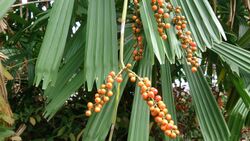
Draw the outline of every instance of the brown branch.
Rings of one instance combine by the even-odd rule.
[[[244,3],[249,12],[250,12],[250,1],[248,0],[244,0]]]
[[[236,12],[236,7],[237,3],[236,0],[233,0],[233,15],[231,25],[231,31],[233,28],[234,23]]]
[[[212,5],[212,7],[215,13],[216,13],[217,9],[217,0],[210,0],[210,1]]]
[[[228,18],[227,24],[230,28],[232,30],[234,23],[236,8],[236,0],[230,0],[230,9],[229,20]]]
[[[213,0],[213,7],[215,14],[217,10],[217,0]]]
[[[49,2],[53,0],[39,0],[37,1],[33,1],[25,3],[23,3],[12,5],[12,9],[13,8],[26,5],[38,3]]]
[[[249,18],[250,16],[250,1],[248,0],[244,0],[244,4],[247,9],[249,13]]]
[[[20,13],[20,17],[23,18],[23,14],[22,7],[21,5],[19,8]],[[22,3],[22,0],[19,1]]]

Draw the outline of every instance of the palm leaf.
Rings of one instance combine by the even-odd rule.
[[[48,105],[46,105],[45,114],[45,118],[51,119],[54,115],[70,96],[84,83],[83,77],[84,79],[84,74],[83,70],[79,71],[79,67],[83,64],[83,60],[82,60],[84,52],[84,50],[82,46],[75,55],[70,58],[68,62],[64,65],[60,71],[59,71],[55,86],[49,86],[45,91],[45,96],[47,96],[47,99]]]
[[[117,29],[115,9],[115,5],[114,0],[109,0],[105,1],[101,0],[94,1],[89,1],[87,27],[85,60],[85,64],[84,69],[85,71],[88,90],[92,90],[93,84],[96,79],[98,88],[103,82],[106,74],[112,70],[116,71],[118,67],[118,63],[117,58],[118,58],[117,37]]]
[[[201,129],[204,140],[209,141],[216,140],[225,141],[229,140],[230,134],[229,130],[223,117],[216,102],[215,98],[214,98],[209,86],[203,75],[203,73],[201,69],[199,67],[197,72],[196,73],[192,73],[190,68],[185,62],[184,64],[184,68],[190,88],[190,93],[193,99],[193,103],[197,114],[198,119]]]
[[[150,9],[150,5],[148,0],[144,1],[142,1],[141,4],[140,10],[142,22],[143,24],[144,31],[148,45],[154,52],[157,58],[161,65],[165,63],[165,51],[166,53],[164,42],[160,37],[158,33],[157,32],[157,26],[154,18],[153,15],[152,17],[153,13]]]
[[[177,125],[177,120],[175,104],[173,95],[171,72],[169,61],[168,63],[167,61],[165,65],[161,65],[161,78],[162,92],[164,104],[165,102],[168,108],[169,113],[172,115],[172,119],[173,119],[176,125]],[[172,140],[169,137],[165,136],[165,141],[167,141]]]
[[[230,128],[231,134],[230,141],[235,141],[240,139],[241,134],[241,130],[244,125],[247,115],[249,111],[249,110],[245,105],[242,99],[243,98],[239,99],[237,103],[233,109],[229,116],[228,124],[229,130]]]
[[[234,63],[234,65],[235,65],[247,72],[250,72],[250,55],[249,57],[250,52],[246,50],[233,45],[229,44],[225,42],[221,42],[223,43],[215,43],[214,46],[216,47],[212,48],[212,52],[213,51],[219,55]],[[230,61],[229,64],[230,66]]]
[[[15,132],[8,128],[0,126],[0,141],[4,141],[4,138],[9,137],[10,137],[10,136],[15,134]]]
[[[142,98],[140,92],[140,88],[138,87],[136,87],[135,92],[133,103],[132,111],[130,119],[129,131],[128,136],[128,141],[145,141],[149,140],[149,120],[150,114],[148,106],[144,100]],[[138,72],[137,73],[139,76],[144,77],[148,77],[150,80],[152,77],[152,66],[150,62],[150,57],[151,57],[149,53],[148,46],[145,51],[144,58],[140,63]]]
[[[229,116],[228,122],[228,126],[231,132],[231,136],[230,140],[232,141],[239,140],[241,135],[241,130],[245,124],[245,120],[247,123],[247,117],[249,113],[249,107],[246,106],[246,102],[243,102],[246,100],[242,99],[245,97],[241,97],[243,98],[240,98],[234,107],[232,111]],[[246,91],[248,94],[250,91],[250,80],[249,73],[247,73],[244,71],[240,71],[242,78],[243,79],[241,83],[245,82],[244,83],[244,84],[245,85],[241,84],[241,89]],[[238,87],[237,89],[239,89]],[[248,102],[247,104],[249,104]]]
[[[204,51],[206,46],[211,48],[212,46],[212,40],[209,35],[209,32],[207,35],[207,29],[203,30],[203,26],[204,26],[200,16],[192,1],[183,1],[177,0],[178,4],[183,8],[184,13],[187,18],[188,22],[190,25],[188,26],[190,30],[193,34],[195,41],[196,41],[199,48]]]
[[[250,109],[250,91],[247,90],[247,88],[245,88],[245,85],[243,81],[239,76],[235,75],[231,75],[230,77],[232,82],[233,82],[234,85],[238,93],[242,99],[242,101],[243,101],[245,105],[243,105],[249,109]]]
[[[47,101],[48,105],[46,105],[45,112],[45,117],[49,119],[53,117],[53,116],[60,108],[64,103],[73,93],[75,91],[84,83],[84,80],[80,81],[77,85],[74,81],[79,81],[76,77],[83,76],[79,78],[85,78],[82,72],[84,71],[79,71],[83,65],[84,60],[81,58],[84,58],[84,53],[85,45],[84,47],[85,40],[81,40],[86,34],[86,30],[85,26],[82,25],[73,37],[69,37],[67,42],[63,60],[64,60],[63,65],[62,65],[60,70],[59,70],[55,85],[53,86],[48,86],[44,93],[47,98]],[[71,88],[73,84],[75,89],[69,91],[64,89],[66,89]]]
[[[248,73],[242,70],[240,70],[240,75],[243,80],[244,84],[244,86],[246,89],[246,90],[250,92],[250,73]]]
[[[84,130],[84,134],[82,138],[83,141],[105,141],[106,137],[108,134],[110,127],[112,123],[112,115],[115,113],[112,113],[116,110],[114,108],[116,103],[115,96],[112,96],[109,102],[104,106],[101,112],[97,114],[95,112],[89,119],[85,129]],[[125,64],[129,63],[133,61],[133,47],[132,47],[134,43],[135,42],[130,39],[128,39],[126,45],[125,43],[124,52],[124,60]],[[125,73],[123,82],[121,83],[120,90],[121,95],[120,93],[118,100],[120,101],[121,98],[125,87],[128,80],[128,76]],[[131,34],[131,31],[129,35],[128,33],[128,38]],[[114,94],[115,95],[116,92],[114,90]],[[131,64],[134,66],[134,63]],[[127,33],[129,32],[124,32]]]
[[[53,86],[54,85],[56,81],[59,67],[60,66],[68,33],[70,25],[71,17],[74,5],[74,0],[70,0],[72,1],[55,1],[53,5],[53,7],[51,11],[49,20],[44,39],[39,54],[36,64],[35,73],[35,83],[37,87],[42,79],[43,81],[43,90],[44,88],[45,90],[51,81]]]
[[[177,38],[175,31],[175,29],[173,28],[171,28],[167,30],[166,31],[168,38],[166,42],[165,41],[166,48],[170,50],[171,53],[176,55],[178,59],[181,59],[182,57],[182,52],[180,47],[180,43],[178,39]],[[173,15],[170,16],[173,17]],[[172,21],[167,21],[170,22]]]
[[[250,48],[250,30],[249,28],[245,34],[244,32],[244,35],[240,38],[238,42],[239,46],[243,47],[244,48]]]
[[[49,120],[52,118],[59,109],[66,101],[72,94],[75,94],[75,91],[80,88],[81,85],[83,85],[84,81],[82,78],[84,78],[84,72],[85,71],[81,70],[77,73],[76,73],[74,77],[61,89],[57,91],[58,93],[55,98],[54,97],[46,107],[46,111],[43,116]]]
[[[2,19],[2,18],[6,13],[15,1],[16,0],[1,0],[0,3],[0,19]]]
[[[213,42],[222,42],[221,35],[226,39],[226,37],[223,29],[219,21],[216,16],[207,0],[202,0],[198,1],[194,0],[185,1],[179,0],[171,0],[174,6],[181,6],[183,10],[183,13],[187,18],[189,24],[188,29],[192,32],[194,39],[197,43],[199,48],[203,51],[205,51],[206,47],[211,48],[213,47]]]

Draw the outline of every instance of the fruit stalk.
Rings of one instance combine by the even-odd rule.
[[[127,14],[128,0],[124,0],[123,9],[121,23],[121,29],[120,44],[120,59],[121,67],[124,68],[125,68],[125,65],[123,60],[124,44],[125,29],[126,19]]]

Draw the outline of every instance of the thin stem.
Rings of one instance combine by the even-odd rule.
[[[128,69],[125,67],[121,69],[114,78],[115,79],[121,75],[125,69]]]
[[[41,1],[37,0],[39,1],[33,1],[25,3],[23,3],[12,5],[12,9],[13,8],[26,5],[37,3],[48,2],[53,0],[39,0]]]
[[[121,29],[120,44],[120,62],[122,66],[122,68],[125,68],[125,65],[123,60],[124,46],[124,38],[125,30],[126,18],[127,14],[128,0],[124,0],[123,9],[121,23]]]
[[[110,134],[108,141],[112,141],[113,133],[114,132],[115,124],[112,124]]]
[[[117,93],[115,101],[115,105],[114,110],[112,116],[112,125],[109,138],[109,141],[112,141],[112,137],[114,132],[116,121],[118,107],[119,103],[120,93],[120,83],[118,83],[117,89]]]
[[[6,68],[10,70],[25,63],[25,61],[22,62],[17,64],[13,66],[9,66]],[[32,58],[34,59],[27,60],[27,63],[31,62],[36,60],[38,58]]]
[[[143,78],[142,78],[136,74],[136,73],[129,69],[126,70],[131,73],[136,77],[139,79],[137,80],[143,81]]]
[[[213,7],[215,14],[217,10],[217,0],[213,0]]]

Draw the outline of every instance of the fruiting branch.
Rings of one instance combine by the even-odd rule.
[[[140,0],[134,0],[134,9],[132,18],[133,22],[132,24],[132,28],[134,35],[135,44],[133,46],[134,50],[133,53],[133,57],[134,61],[139,61],[143,58],[143,54],[144,48],[142,32],[143,32],[143,27],[141,19],[140,11],[139,10],[140,6],[139,4]]]
[[[124,46],[124,42],[125,30],[126,18],[127,14],[128,0],[124,0],[123,10],[122,14],[121,25],[121,29],[120,44],[120,62],[122,66],[122,68],[125,68],[125,65],[123,60]]]
[[[129,69],[127,69],[128,72],[134,76],[140,81],[144,80],[142,79],[144,78],[142,78],[136,74],[136,73]]]
[[[155,121],[160,128],[164,133],[166,135],[170,137],[171,138],[176,138],[176,136],[180,134],[178,127],[177,127],[172,119],[172,117],[168,112],[168,110],[166,106],[162,100],[162,97],[158,94],[158,90],[155,88],[151,86],[151,82],[147,77],[143,78],[139,76],[134,72],[130,69],[132,65],[127,63],[126,67],[122,68],[117,75],[114,71],[110,72],[106,79],[106,83],[102,85],[100,89],[99,88],[95,96],[95,104],[91,103],[90,101],[87,105],[88,109],[85,113],[87,117],[91,115],[93,111],[97,113],[100,112],[104,104],[109,101],[109,97],[113,96],[113,92],[112,92],[114,80],[118,83],[120,83],[123,81],[122,74],[123,72],[127,72],[130,80],[133,84],[138,78],[138,87],[140,87],[140,92],[142,97],[147,103],[149,107],[151,114],[154,118]],[[119,95],[116,95],[116,103],[115,110],[117,110],[118,103],[118,99]],[[113,123],[109,140],[112,138],[114,123]],[[119,92],[119,87],[118,90]]]

